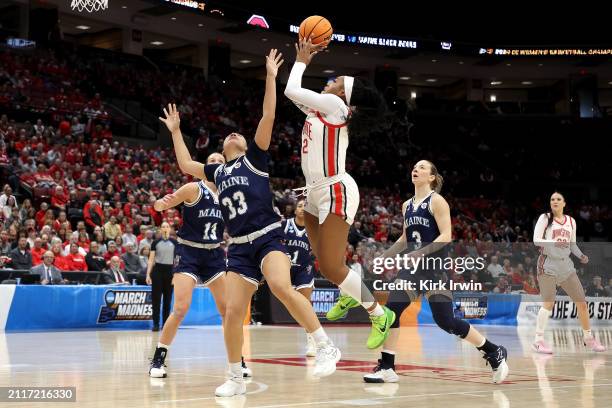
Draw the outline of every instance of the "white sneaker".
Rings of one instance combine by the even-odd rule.
[[[341,353],[339,349],[334,346],[332,342],[328,340],[328,343],[321,343],[317,345],[316,353],[315,366],[313,372],[313,376],[318,377],[324,377],[333,374],[336,370],[336,363],[341,359]]]
[[[366,383],[396,383],[399,381],[399,377],[392,368],[384,369],[381,366],[381,362],[379,359],[379,364],[374,369],[372,373],[365,374],[363,378]]]
[[[215,395],[218,397],[231,397],[235,395],[241,395],[246,393],[246,385],[243,378],[239,377],[230,377],[225,383],[215,389]]]
[[[312,335],[308,334],[307,335],[307,343],[306,356],[309,357],[315,357],[317,352],[316,349],[316,344]]]

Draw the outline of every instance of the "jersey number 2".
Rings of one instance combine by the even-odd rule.
[[[308,152],[308,138],[305,137],[303,140],[302,152],[303,154],[307,154]]]
[[[229,214],[229,220],[234,219],[238,215],[242,215],[246,213],[248,208],[246,203],[244,194],[239,190],[232,195],[232,199],[224,197],[221,201],[222,204],[228,208]],[[232,200],[237,202],[237,208],[235,208]]]

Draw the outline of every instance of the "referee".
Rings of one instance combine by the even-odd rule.
[[[177,243],[175,240],[170,238],[170,224],[164,221],[161,226],[161,238],[154,240],[152,244],[148,260],[146,282],[147,284],[152,286],[152,290],[153,326],[152,331],[160,331],[160,326],[159,321],[162,298],[163,296],[163,318],[162,325],[165,323],[170,313],[171,302],[173,290],[172,286],[173,268],[175,250]]]

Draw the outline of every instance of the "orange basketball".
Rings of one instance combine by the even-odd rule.
[[[333,30],[331,23],[324,17],[315,15],[307,18],[300,24],[299,35],[300,40],[309,38],[310,37],[313,44],[328,43],[331,41]]]

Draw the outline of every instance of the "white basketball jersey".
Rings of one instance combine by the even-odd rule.
[[[328,123],[319,112],[310,111],[305,121],[302,133],[301,164],[307,185],[312,185],[320,182],[326,178],[345,173],[346,152],[349,142],[347,124],[345,123],[338,125]]]
[[[564,220],[562,224],[554,220],[550,226],[546,229],[544,239],[548,241],[563,242],[570,243],[575,229],[575,222],[571,216],[564,215]],[[553,243],[542,247],[542,253],[545,255],[557,258],[565,258],[570,256],[571,250],[569,245],[565,248],[556,247]]]

